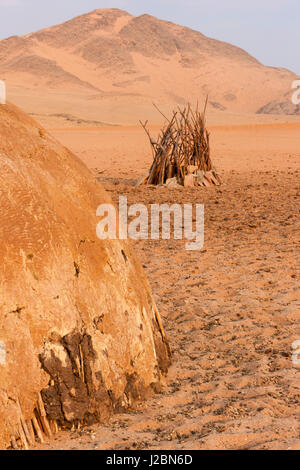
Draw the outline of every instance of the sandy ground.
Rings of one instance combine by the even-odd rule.
[[[136,251],[144,266],[162,316],[173,354],[173,364],[166,379],[164,391],[125,414],[114,416],[109,424],[95,426],[70,433],[61,432],[52,443],[39,447],[45,449],[277,449],[300,448],[300,369],[291,362],[291,343],[300,339],[299,251],[299,229],[300,123],[255,125],[217,126],[211,128],[214,160],[226,184],[219,188],[186,190],[133,186],[134,180],[143,174],[151,161],[150,149],[142,131],[136,127],[119,128],[51,129],[54,136],[78,154],[92,170],[117,202],[119,195],[127,195],[129,203],[205,203],[205,247],[199,252],[187,252],[182,241],[135,241]]]

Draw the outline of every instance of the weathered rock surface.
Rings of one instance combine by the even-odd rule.
[[[264,114],[285,115],[300,115],[300,107],[299,103],[298,105],[293,104],[292,100],[290,99],[286,99],[288,100],[282,101],[275,100],[271,102],[260,108],[257,112],[257,114]]]
[[[30,118],[10,104],[0,106],[0,338],[1,348],[0,375],[0,449],[10,446],[11,436],[20,436],[20,423],[27,422],[29,429],[40,392],[48,418],[66,426],[82,422],[104,421],[114,409],[126,409],[134,400],[144,397],[150,389],[160,389],[161,374],[166,373],[170,359],[168,346],[150,289],[141,267],[135,258],[130,244],[122,241],[100,241],[96,235],[96,209],[99,204],[110,202],[110,198],[77,157],[59,144]]]
[[[298,78],[296,74],[283,68],[267,67],[239,47],[207,37],[198,31],[147,15],[135,16],[118,9],[98,9],[55,26],[23,36],[14,36],[0,41],[0,59],[1,79],[6,81],[14,101],[29,112],[50,120],[59,119],[60,123],[68,126],[77,121],[84,125],[101,125],[101,122],[90,124],[101,116],[101,121],[120,124],[134,124],[140,119],[157,120],[156,110],[151,109],[153,100],[161,105],[164,113],[187,103],[203,102],[209,96],[208,110],[213,113],[253,113],[272,101],[291,100],[291,83]]]

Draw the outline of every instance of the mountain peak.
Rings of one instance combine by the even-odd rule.
[[[132,16],[126,11],[118,8],[98,8],[100,9],[96,9],[86,14],[91,14],[95,13],[102,14],[108,14],[112,13],[117,14],[128,15]]]

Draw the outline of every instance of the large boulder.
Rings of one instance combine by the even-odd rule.
[[[99,240],[96,235],[96,210],[99,204],[111,202],[108,195],[79,159],[56,141],[43,129],[29,117],[12,105],[0,105],[0,384],[0,448],[29,446],[34,440],[43,438],[43,433],[50,435],[59,426],[69,426],[106,420],[114,410],[126,410],[135,400],[143,398],[152,390],[160,390],[161,376],[167,372],[170,356],[167,342],[151,292],[140,263],[136,259],[130,244],[126,241]]]

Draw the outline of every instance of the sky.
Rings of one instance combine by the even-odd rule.
[[[195,29],[210,37],[231,43],[244,49],[266,65],[288,68],[300,75],[300,0],[116,0],[110,1],[98,0],[0,0],[0,39],[15,35],[21,35],[60,23],[79,15],[100,8],[119,8],[125,10],[134,15],[140,15],[145,13]]]

